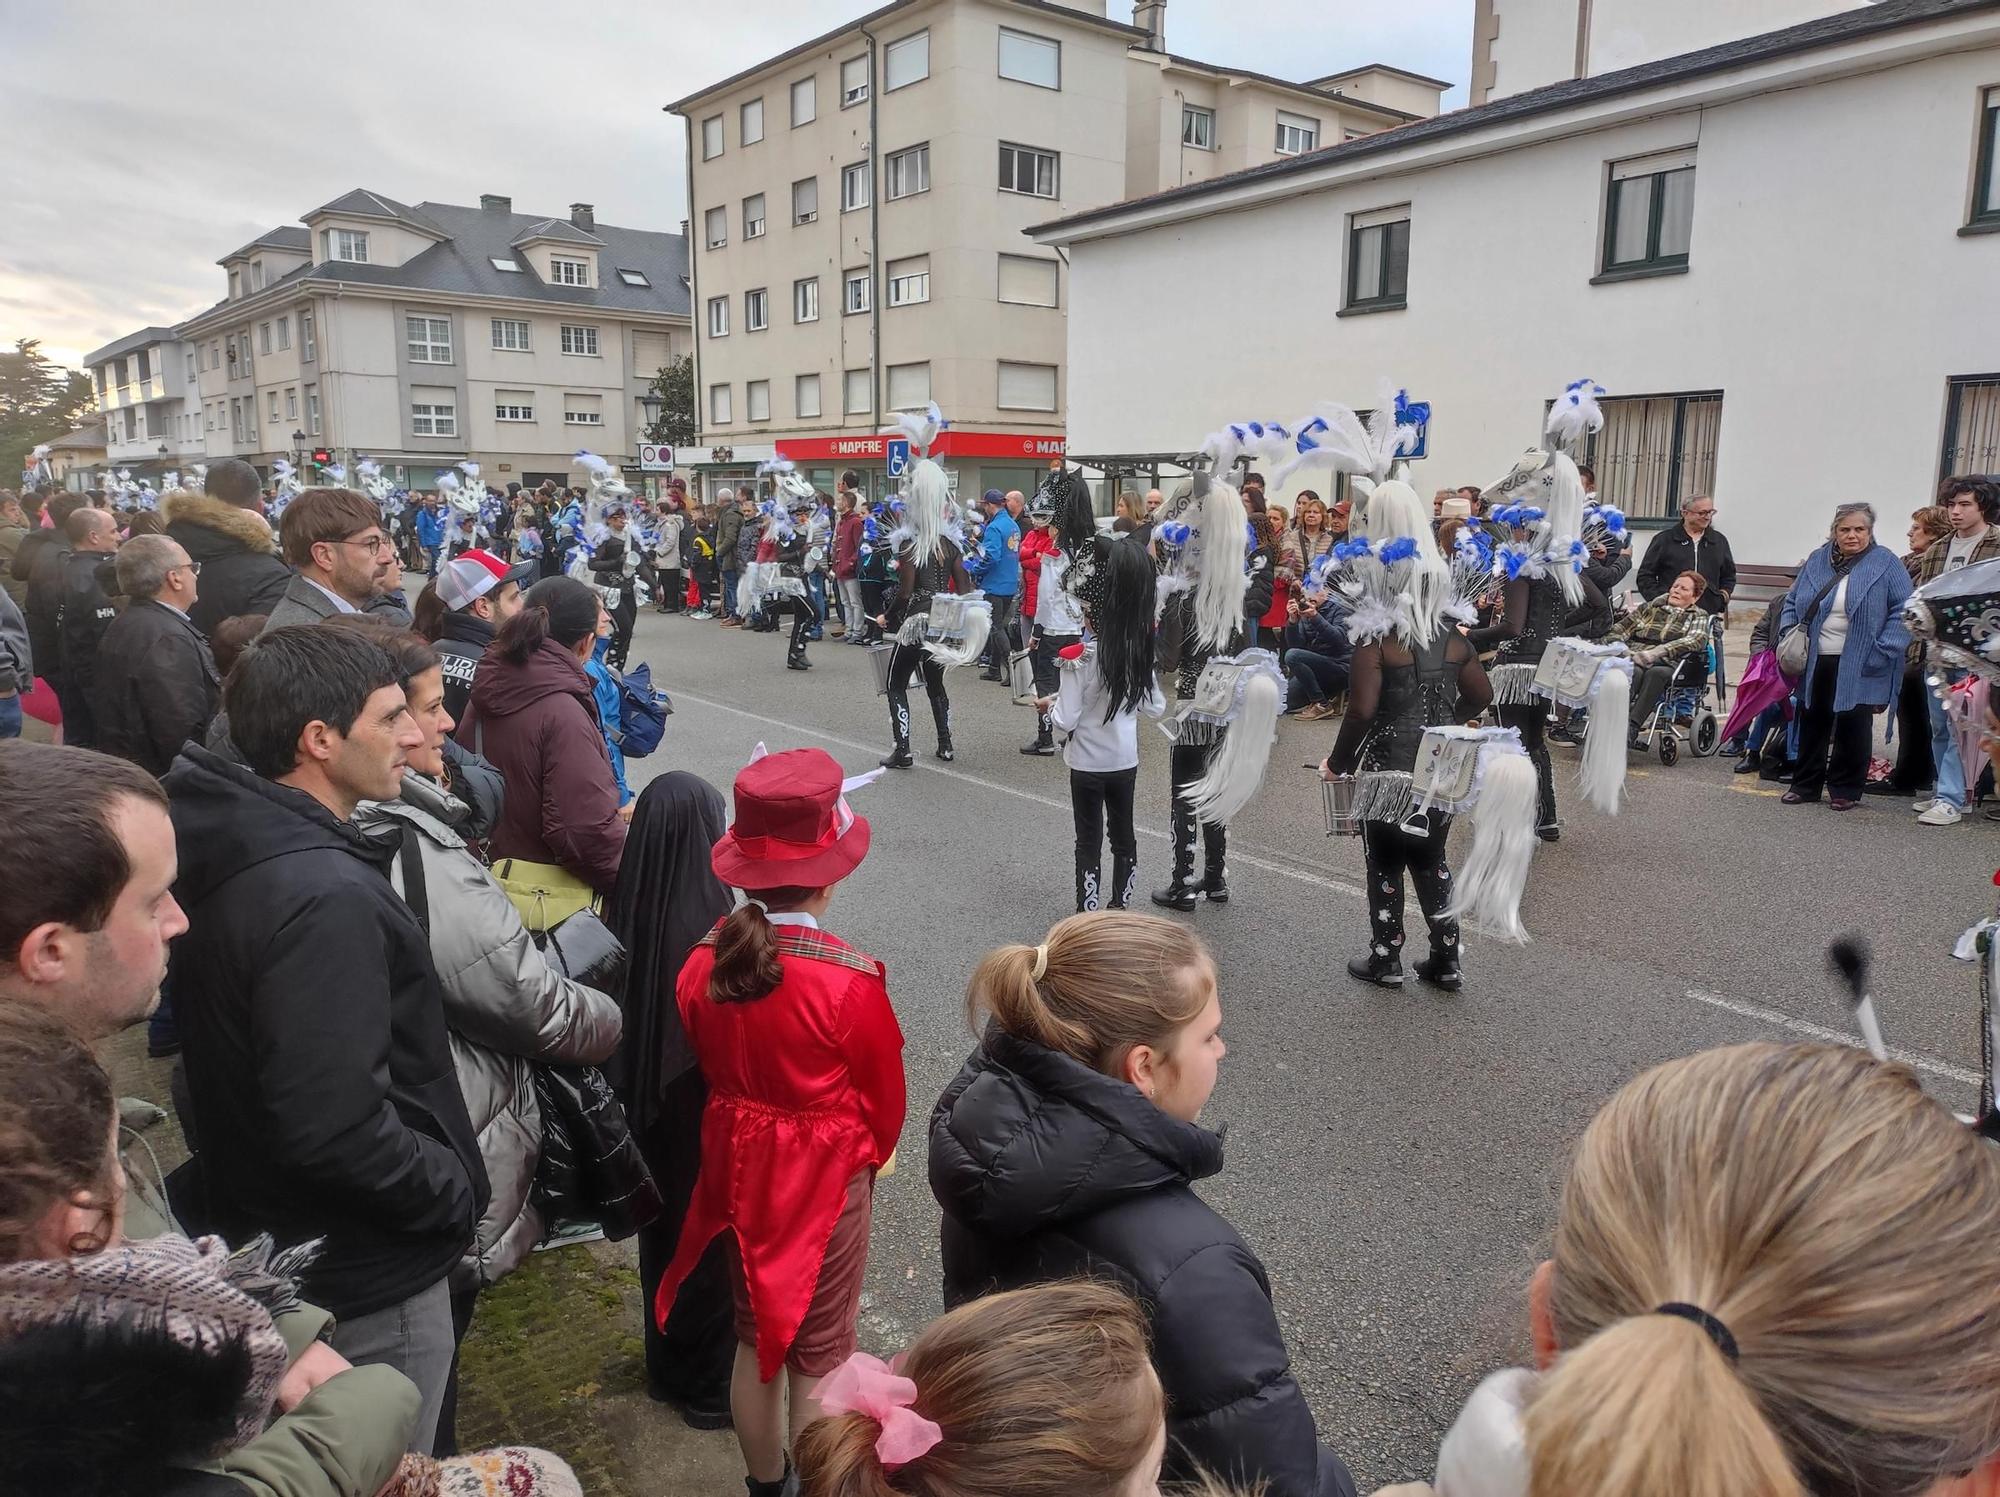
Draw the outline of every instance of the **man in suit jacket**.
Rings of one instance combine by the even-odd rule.
[[[264,633],[290,625],[314,623],[337,614],[363,611],[393,586],[397,571],[393,547],[376,503],[352,489],[309,489],[287,504],[279,527],[283,555],[297,573],[266,623]]]
[[[98,647],[92,694],[100,749],[133,762],[156,776],[164,775],[187,740],[202,741],[217,707],[221,681],[208,645],[189,617],[198,595],[197,566],[179,542],[162,534],[133,537],[117,553],[116,572],[120,591],[131,601],[108,627]]]

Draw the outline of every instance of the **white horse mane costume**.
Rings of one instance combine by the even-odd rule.
[[[907,543],[913,563],[921,568],[934,562],[948,539],[963,553],[967,547],[962,510],[951,500],[949,479],[931,452],[950,424],[934,401],[922,412],[893,412],[891,433],[909,441],[912,460],[903,494],[904,520],[889,535],[889,543],[897,553]],[[924,631],[919,637],[926,652],[947,667],[967,665],[983,657],[991,626],[991,604],[978,590],[966,595],[938,594],[940,620],[914,613],[905,623],[906,632]],[[949,614],[951,626],[942,628],[941,617]]]

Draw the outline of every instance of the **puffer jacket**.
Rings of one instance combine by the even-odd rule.
[[[167,535],[181,545],[202,569],[197,599],[188,612],[195,627],[211,637],[220,622],[232,616],[270,614],[281,601],[292,578],[291,570],[278,556],[271,528],[262,515],[204,495],[182,492],[167,496],[160,508]]]
[[[941,1209],[945,1304],[953,1307],[988,1293],[1089,1273],[1114,1281],[1137,1297],[1149,1317],[1156,1369],[1166,1392],[1169,1442],[1164,1479],[1188,1480],[1200,1467],[1247,1491],[1260,1485],[1273,1497],[1354,1497],[1354,1482],[1340,1459],[1317,1439],[1312,1415],[1292,1374],[1263,1266],[1239,1234],[1192,1190],[1192,1182],[1221,1170],[1223,1141],[1213,1132],[1160,1111],[1135,1088],[1057,1052],[992,1027],[933,1109],[929,1135],[929,1182]]]
[[[454,1289],[491,1286],[517,1267],[543,1236],[544,1226],[530,1190],[542,1152],[542,1120],[532,1076],[535,1063],[600,1064],[614,1054],[622,1031],[622,1015],[613,997],[555,973],[544,961],[508,898],[470,849],[460,830],[471,822],[471,809],[430,780],[411,771],[398,802],[362,802],[355,823],[373,836],[401,836],[406,849],[391,866],[391,883],[427,924],[432,957],[442,986],[452,1059],[492,1191],[471,1245],[452,1278]],[[408,848],[421,857],[424,908],[419,910],[408,886]]]

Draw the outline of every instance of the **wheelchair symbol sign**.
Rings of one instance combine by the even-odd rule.
[[[887,473],[890,478],[902,477],[910,465],[910,442],[905,439],[893,439],[886,442],[885,450]]]

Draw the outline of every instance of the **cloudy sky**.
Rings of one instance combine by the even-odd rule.
[[[686,213],[682,126],[661,105],[876,8],[869,0],[619,0],[587,6],[540,0],[356,0],[308,7],[295,0],[0,0],[7,79],[0,102],[0,347],[31,336],[64,363],[147,324],[172,324],[220,298],[219,256],[357,185],[406,201],[475,202],[482,191],[511,195],[520,210],[563,215],[572,201],[591,201],[605,223],[674,230]],[[1169,0],[1168,47],[1181,54],[1300,80],[1379,60],[1456,83],[1446,107],[1463,103],[1473,0],[1403,0],[1398,6],[1335,0]],[[1129,0],[1108,0],[1112,17],[1129,20]]]

